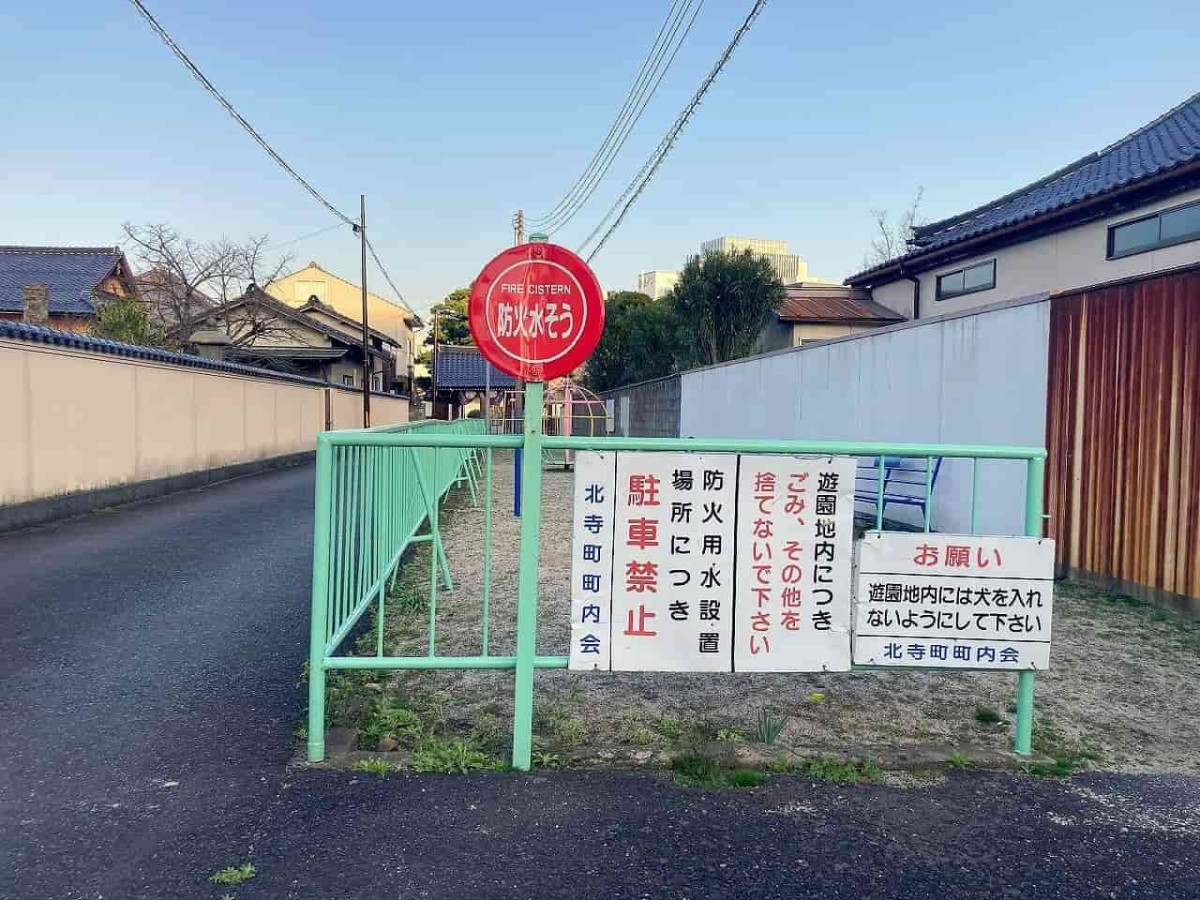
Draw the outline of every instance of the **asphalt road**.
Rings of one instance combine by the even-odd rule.
[[[292,732],[303,714],[303,692],[296,684],[305,651],[312,469],[303,466],[0,538],[0,896],[16,898],[319,898],[817,898],[1200,898],[1200,778],[1090,775],[1062,781],[981,773],[953,773],[942,785],[915,788],[831,786],[777,777],[751,792],[681,789],[654,775],[613,772],[553,772],[540,775],[394,776],[383,778],[294,766]],[[208,884],[212,871],[246,861],[256,864],[257,877],[233,889]]]

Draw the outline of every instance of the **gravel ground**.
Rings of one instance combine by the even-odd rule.
[[[829,753],[883,762],[939,758],[956,749],[977,760],[1000,757],[1011,745],[1016,678],[1010,674],[931,672],[868,672],[823,674],[741,674],[573,673],[554,669],[536,674],[536,744],[566,761],[656,763],[694,742],[752,737],[763,714],[786,721],[773,749],[803,757]],[[1087,760],[1092,766],[1121,771],[1200,772],[1200,623],[1077,583],[1063,581],[1057,588],[1051,670],[1038,676],[1035,748],[1051,756]],[[439,655],[480,652],[483,512],[460,490],[447,503],[442,530],[457,589],[438,593],[437,646]],[[546,471],[544,478],[540,579],[539,653],[566,654],[568,645],[572,475],[565,471]],[[511,676],[496,671],[397,674],[385,688],[418,707],[434,696],[451,727],[507,728],[511,713]],[[498,655],[514,653],[519,520],[512,516],[512,465],[509,453],[496,453],[490,651]],[[392,603],[387,632],[390,652],[421,653],[426,648],[425,615],[408,613]],[[429,560],[423,548],[404,566],[403,579],[427,592]],[[999,714],[1000,723],[981,724],[989,711]],[[507,742],[507,733],[491,736],[498,747]]]

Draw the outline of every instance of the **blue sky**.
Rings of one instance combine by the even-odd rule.
[[[1200,4],[1181,2],[886,3],[869,0],[817,3],[771,0],[661,171],[594,265],[606,289],[632,288],[638,270],[677,267],[703,240],[727,233],[787,239],[818,276],[839,279],[861,267],[875,208],[900,211],[923,184],[927,219],[951,215],[1019,186],[1122,136],[1200,89],[1194,57]],[[260,2],[147,0],[147,5],[214,82],[300,172],[344,210],[356,212],[359,192],[366,192],[373,241],[411,305],[422,310],[454,287],[468,283],[487,259],[510,242],[512,210],[545,213],[565,192],[600,142],[669,5],[667,0],[538,3],[452,2]],[[122,222],[167,222],[197,239],[263,233],[282,243],[333,224],[331,218],[250,141],[122,0],[63,0],[56,4],[19,1],[0,10],[4,137],[0,157],[0,243],[101,244],[116,242]],[[687,44],[595,198],[555,239],[573,248],[590,231],[654,147],[740,22],[750,2],[708,0]],[[358,245],[348,233],[335,231],[279,249],[356,278]]]

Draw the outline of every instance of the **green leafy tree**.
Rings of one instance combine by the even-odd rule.
[[[681,342],[680,365],[686,368],[709,365],[750,355],[761,331],[776,314],[779,305],[786,295],[784,287],[765,258],[745,250],[731,253],[710,252],[688,261],[669,297]]]
[[[606,302],[605,329],[596,350],[587,363],[587,383],[593,391],[602,391],[667,375],[674,371],[677,348],[677,338],[670,304],[665,300],[654,300],[645,294],[631,291],[609,292]]]
[[[439,344],[463,346],[474,346],[474,341],[470,332],[467,320],[467,306],[470,294],[469,288],[459,288],[451,292],[440,302],[432,306],[429,320],[430,328],[424,340],[424,345],[434,345],[433,315],[438,315],[437,336]]]
[[[91,328],[91,333],[95,336],[115,341],[145,346],[163,347],[165,343],[160,330],[152,326],[145,305],[131,297],[108,299],[97,307],[96,317]]]

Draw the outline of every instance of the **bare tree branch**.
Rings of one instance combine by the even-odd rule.
[[[225,237],[204,243],[183,236],[165,223],[138,225],[124,224],[125,246],[144,268],[139,277],[144,297],[150,302],[152,321],[171,332],[177,342],[187,344],[196,331],[212,328],[224,329],[235,346],[248,346],[268,338],[298,339],[291,322],[254,296],[253,288],[272,283],[292,262],[289,256],[267,259],[268,236],[252,236],[239,243]]]
[[[915,230],[921,224],[920,207],[924,192],[924,187],[918,187],[912,202],[896,220],[892,221],[887,210],[873,210],[872,214],[876,228],[876,232],[870,243],[869,249],[864,259],[864,268],[872,268],[895,259],[907,252]]]

